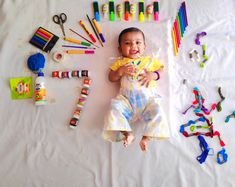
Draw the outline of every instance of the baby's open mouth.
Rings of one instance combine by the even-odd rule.
[[[140,52],[137,50],[131,50],[130,53],[130,54],[134,55],[132,54],[136,54]]]

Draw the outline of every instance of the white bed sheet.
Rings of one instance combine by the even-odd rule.
[[[86,36],[78,24],[79,19],[86,20],[86,14],[93,15],[92,6],[92,1],[70,0],[0,0],[0,6],[0,82],[1,91],[0,96],[0,187],[47,187],[84,186],[117,187],[121,186],[160,187],[176,186],[181,187],[196,186],[235,186],[235,165],[234,154],[235,141],[233,137],[235,130],[233,118],[228,124],[224,123],[225,117],[234,110],[235,90],[234,64],[235,52],[235,2],[231,0],[196,0],[186,1],[189,25],[184,36],[178,57],[173,56],[172,42],[170,31],[181,1],[166,1],[160,0],[160,22],[130,22],[118,21],[112,22],[102,19],[101,26],[107,41],[104,48],[97,49],[95,55],[71,55],[66,57],[63,63],[55,63],[52,59],[52,53],[56,50],[62,50],[61,44],[66,44],[61,38],[49,54],[45,53],[46,61],[45,71],[49,105],[41,107],[35,107],[33,99],[21,100],[11,100],[9,78],[31,76],[35,79],[35,75],[29,71],[26,64],[28,56],[41,51],[28,43],[33,34],[40,25],[62,38],[62,33],[58,25],[52,23],[52,15],[63,12],[67,14],[68,20],[65,24],[66,34],[72,37],[79,38],[68,30],[71,28]],[[151,141],[147,153],[142,153],[138,144],[141,134],[140,130],[136,128],[137,139],[131,146],[125,149],[121,143],[112,143],[104,141],[101,136],[104,116],[108,110],[110,99],[116,95],[118,90],[118,85],[109,82],[107,78],[108,68],[112,61],[119,56],[117,48],[117,37],[121,30],[130,26],[140,27],[146,33],[147,54],[154,54],[158,51],[159,58],[166,66],[158,85],[158,90],[163,98],[163,106],[167,116],[171,133],[171,139],[164,141]],[[195,86],[199,87],[206,100],[206,106],[219,101],[217,87],[221,86],[226,99],[222,104],[223,109],[221,113],[214,112],[214,126],[221,134],[222,138],[226,144],[226,150],[229,156],[228,162],[223,165],[216,164],[216,155],[208,157],[205,163],[200,165],[195,158],[201,153],[197,137],[186,138],[179,133],[179,126],[196,117],[190,112],[184,116],[180,113],[189,106],[193,99],[192,91]],[[74,130],[68,129],[68,124],[76,105],[81,88],[81,81],[76,79],[51,79],[51,72],[55,70],[64,70],[87,69],[91,72],[92,83],[90,94],[82,115],[80,125]],[[198,64],[190,62],[188,52],[193,48],[200,49],[194,43],[196,32],[206,31],[208,35],[201,40],[207,45],[207,52],[209,59],[204,69],[200,69]],[[206,138],[210,146],[217,152],[220,148],[218,140]],[[104,3],[109,1],[99,1],[100,5]],[[182,84],[185,78],[187,84]],[[115,1],[116,5],[122,1]]]

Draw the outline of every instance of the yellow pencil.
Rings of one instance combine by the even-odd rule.
[[[82,27],[89,36],[94,43],[96,42],[95,38],[94,37],[88,29],[85,24],[81,19],[79,22]]]
[[[70,42],[82,45],[87,46],[91,46],[91,44],[89,43],[78,40],[71,38],[69,38],[65,37],[64,40]]]
[[[65,52],[68,54],[94,54],[94,50],[66,50]]]
[[[105,42],[105,40],[103,34],[102,35],[100,27],[97,22],[94,18],[92,20],[96,29],[96,30],[98,33],[103,43]]]

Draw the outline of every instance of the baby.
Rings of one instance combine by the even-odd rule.
[[[113,63],[110,68],[109,79],[112,82],[120,82],[120,91],[116,98],[112,99],[110,110],[105,119],[105,122],[103,134],[104,139],[111,141],[123,141],[124,147],[126,147],[134,141],[135,137],[131,128],[129,125],[137,119],[142,120],[143,128],[143,135],[139,144],[142,151],[146,151],[148,147],[148,142],[150,139],[163,138],[169,137],[169,132],[168,127],[159,104],[159,97],[156,92],[156,84],[160,76],[158,71],[162,70],[164,66],[155,59],[143,55],[146,47],[144,33],[137,28],[132,27],[126,29],[121,32],[118,39],[119,45],[119,50],[122,55],[122,58]]]

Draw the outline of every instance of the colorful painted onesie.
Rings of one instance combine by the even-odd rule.
[[[151,81],[148,88],[145,86],[141,86],[141,84],[138,80],[138,75],[145,69],[152,72],[162,69],[165,66],[155,59],[148,57],[143,57],[138,59],[134,59],[124,58],[113,63],[110,68],[111,70],[115,71],[121,66],[128,64],[133,64],[137,69],[137,76],[122,76],[120,84],[120,89],[119,93],[116,98],[112,99],[110,109],[105,119],[104,129],[103,134],[103,138],[110,141],[120,141],[124,138],[120,131],[132,131],[130,124],[137,119],[142,120],[140,124],[143,124],[143,136],[147,136],[151,138],[165,138],[169,137],[169,130],[163,112],[159,103],[160,97],[156,92],[156,81]]]

